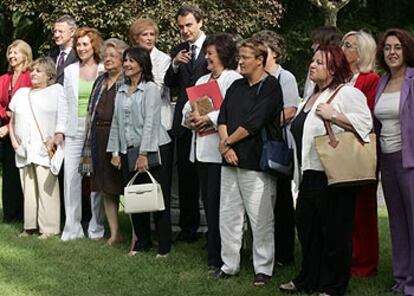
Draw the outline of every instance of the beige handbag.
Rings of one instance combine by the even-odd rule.
[[[151,183],[137,184],[133,184],[135,180],[139,173],[138,171],[128,183],[124,189],[124,207],[125,213],[139,213],[161,211],[165,209],[163,195],[160,184],[155,180],[149,171],[145,172],[148,174],[151,180]]]
[[[370,143],[364,143],[355,133],[348,131],[334,134],[330,123],[324,120],[324,124],[328,135],[314,137],[316,149],[328,179],[328,185],[335,186],[346,186],[361,185],[376,181],[376,167],[377,163],[376,144],[376,136],[373,132],[369,135]],[[337,89],[327,102],[328,104],[332,101],[339,89]]]

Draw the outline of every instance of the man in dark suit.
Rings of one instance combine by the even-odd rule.
[[[77,28],[76,22],[74,18],[68,15],[63,15],[56,20],[54,26],[53,36],[55,43],[58,47],[50,52],[49,56],[55,61],[57,69],[57,82],[62,85],[64,81],[64,68],[69,65],[77,61],[76,55],[73,49],[73,36]]]
[[[173,49],[172,54],[172,62],[165,76],[165,85],[171,89],[178,92],[178,98],[176,103],[172,130],[172,134],[176,142],[177,154],[178,186],[179,196],[180,216],[179,223],[181,230],[178,239],[187,242],[193,242],[197,240],[197,231],[200,222],[199,201],[199,187],[197,174],[195,164],[190,162],[189,158],[192,134],[190,130],[181,126],[183,108],[188,99],[186,92],[186,88],[194,85],[199,78],[208,72],[205,57],[205,53],[202,47],[206,36],[201,29],[203,25],[203,17],[201,12],[197,7],[189,5],[184,5],[177,11],[176,18],[177,22],[183,42]]]

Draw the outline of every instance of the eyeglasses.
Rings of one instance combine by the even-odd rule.
[[[341,46],[347,49],[356,49],[357,47],[356,45],[352,44],[351,43],[346,41],[347,42],[343,42]]]
[[[247,60],[257,58],[254,56],[239,56],[237,57],[236,58],[237,62],[241,61],[241,60],[245,61]]]
[[[395,51],[400,51],[402,50],[402,46],[401,44],[397,44],[393,45],[386,44],[383,49],[385,51],[391,51],[393,49]]]

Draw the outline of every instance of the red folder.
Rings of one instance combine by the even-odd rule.
[[[211,80],[209,82],[194,86],[186,88],[187,95],[190,102],[194,102],[200,98],[206,96],[212,100],[213,106],[215,110],[219,110],[223,99],[219,86],[216,80]],[[208,127],[204,130],[199,132],[199,136],[205,136],[217,132],[213,127]]]
[[[186,88],[187,95],[190,102],[196,101],[199,98],[204,96],[208,96],[212,100],[215,110],[219,109],[223,100],[219,86],[216,80],[211,80],[209,82],[194,86]]]

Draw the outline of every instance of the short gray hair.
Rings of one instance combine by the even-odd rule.
[[[30,67],[31,69],[35,66],[38,65],[43,67],[46,73],[48,79],[47,80],[47,86],[49,86],[56,83],[57,72],[55,63],[54,62],[50,57],[40,57],[31,63]]]
[[[100,50],[100,55],[102,61],[105,50],[109,47],[113,47],[120,55],[121,61],[122,59],[122,57],[125,50],[129,47],[126,42],[117,38],[110,38],[106,40],[105,40]]]
[[[76,20],[71,16],[69,15],[63,15],[56,19],[55,23],[67,23],[70,28],[74,30],[78,29],[77,28]]]

